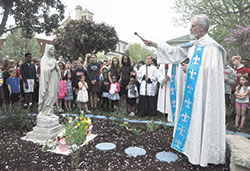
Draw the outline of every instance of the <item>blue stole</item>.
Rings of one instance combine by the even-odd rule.
[[[174,139],[172,143],[171,147],[177,150],[178,151],[182,152],[183,148],[184,147],[190,124],[191,117],[192,115],[193,99],[196,85],[201,64],[203,51],[205,47],[202,47],[196,46],[191,60],[188,66],[187,73],[187,77],[186,81],[184,97],[182,103],[181,109],[176,128],[175,133]]]
[[[171,105],[172,117],[174,123],[175,120],[176,104],[176,94],[175,79],[175,66],[176,65],[172,64],[171,78],[170,87],[170,99]]]

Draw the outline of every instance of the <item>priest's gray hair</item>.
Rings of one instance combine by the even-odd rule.
[[[204,14],[200,14],[202,15],[197,15],[193,18],[196,19],[198,19],[198,24],[200,25],[204,25],[205,27],[205,32],[207,33],[209,29],[210,25],[210,19]]]

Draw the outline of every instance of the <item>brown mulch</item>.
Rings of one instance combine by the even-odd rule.
[[[198,166],[191,165],[183,155],[170,148],[172,138],[173,128],[171,127],[163,128],[161,125],[156,132],[151,133],[147,131],[146,124],[136,124],[136,128],[144,130],[137,136],[125,130],[119,134],[112,125],[108,125],[106,119],[92,119],[94,127],[92,132],[99,135],[87,145],[83,147],[80,153],[79,170],[102,170],[100,171],[112,170],[116,171],[121,170],[147,170],[151,171],[160,170],[164,171],[169,170],[173,170],[180,171],[185,170],[189,171],[191,170],[218,171],[229,170],[229,163],[222,165],[210,165],[205,168]],[[17,130],[10,130],[2,126],[0,119],[0,132],[1,136],[0,143],[0,170],[40,170],[38,171],[47,170],[71,170],[71,166],[70,164],[71,160],[70,156],[61,155],[49,152],[43,152],[42,147],[31,142],[21,140],[20,138],[24,136],[27,132],[31,131],[33,126],[35,126],[35,121],[36,117],[30,117],[30,124],[25,128]],[[171,163],[159,161],[155,157],[157,153],[164,151],[169,151],[178,155],[179,159],[176,161]],[[146,156],[134,157],[130,157],[123,152],[129,146],[136,146],[144,148],[147,152]],[[95,145],[102,142],[111,142],[116,144],[116,149],[109,151],[101,151],[95,148]]]

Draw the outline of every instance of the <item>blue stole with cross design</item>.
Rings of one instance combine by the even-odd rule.
[[[176,94],[175,79],[175,66],[176,65],[172,64],[171,76],[170,89],[170,99],[171,105],[172,117],[174,123],[175,120],[176,104]]]
[[[190,124],[191,117],[192,115],[193,99],[196,85],[201,64],[203,51],[205,47],[202,47],[196,46],[191,60],[188,66],[187,73],[187,77],[186,81],[184,97],[182,103],[181,109],[176,128],[175,133],[175,134],[171,147],[177,150],[178,151],[182,152],[183,148],[184,147]]]

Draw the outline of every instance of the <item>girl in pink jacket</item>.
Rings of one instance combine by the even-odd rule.
[[[61,77],[59,84],[59,89],[57,98],[57,102],[56,105],[59,112],[63,112],[62,106],[62,102],[66,93],[66,84],[65,79],[64,81]]]

